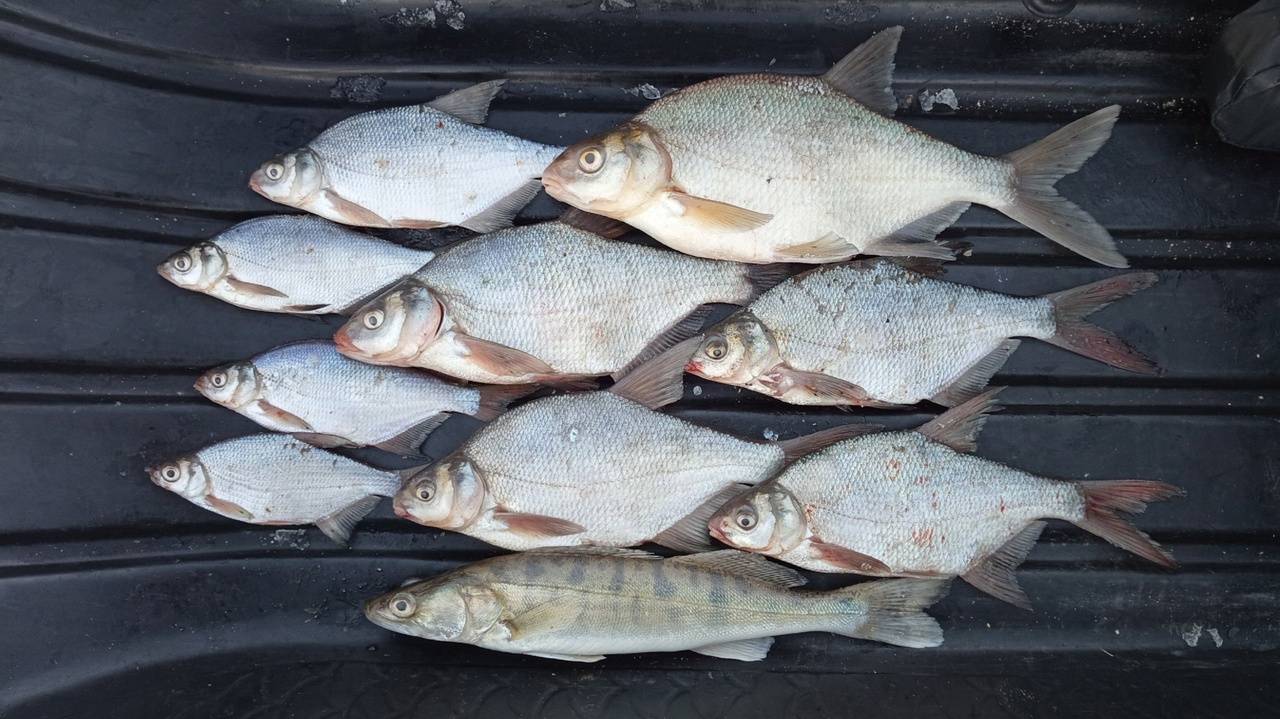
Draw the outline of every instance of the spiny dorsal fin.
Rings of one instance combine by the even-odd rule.
[[[653,409],[657,409],[677,401],[683,396],[683,379],[684,369],[695,350],[702,343],[703,335],[697,335],[679,343],[636,368],[609,388],[610,392]]]
[[[994,387],[958,406],[951,409],[922,426],[917,431],[934,441],[945,445],[957,451],[969,453],[976,450],[977,435],[984,425],[990,413],[999,410],[995,400],[997,394],[1002,391],[1004,387]]]
[[[430,107],[472,124],[483,124],[486,120],[491,102],[506,81],[501,79],[476,84],[444,95],[425,104]]]
[[[723,550],[682,556],[664,560],[671,564],[699,567],[714,572],[749,578],[782,587],[795,587],[805,585],[806,579],[795,570],[789,567],[775,563],[760,555],[743,552],[735,549]]]
[[[575,208],[569,208],[557,219],[560,223],[609,239],[615,239],[622,236],[631,229],[628,225],[617,220],[603,216],[586,212]]]
[[[891,117],[896,110],[897,104],[891,90],[895,54],[903,30],[902,26],[894,26],[877,33],[843,58],[824,75],[823,79],[837,89],[878,113]]]
[[[552,556],[584,556],[607,557],[620,557],[640,559],[663,559],[660,555],[638,549],[592,546],[562,546],[560,547],[547,547],[531,549],[516,555],[502,555],[508,557],[515,557],[529,555]]]

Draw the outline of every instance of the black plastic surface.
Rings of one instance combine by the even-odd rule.
[[[0,0],[0,564],[0,717],[341,717],[986,716],[1254,716],[1275,714],[1280,605],[1280,371],[1280,162],[1218,141],[1198,96],[1207,47],[1245,2],[1082,3],[1061,19],[1035,16],[1018,0],[961,3],[744,0],[571,0],[567,2],[318,0],[211,2]],[[1159,359],[1167,371],[1156,379],[1131,375],[1028,341],[999,376],[1009,408],[986,426],[980,452],[1040,473],[1067,478],[1157,478],[1186,487],[1188,498],[1155,506],[1137,520],[1183,562],[1180,572],[1162,571],[1056,522],[1018,575],[1038,610],[1026,614],[960,585],[935,610],[948,635],[939,650],[908,651],[821,634],[781,638],[766,661],[749,665],[690,654],[611,657],[600,665],[578,666],[396,636],[365,621],[358,602],[411,576],[425,576],[493,553],[479,542],[397,521],[385,505],[358,529],[352,548],[339,550],[314,529],[274,531],[223,520],[151,485],[141,470],[149,461],[254,430],[250,421],[203,401],[190,387],[198,370],[296,339],[328,336],[337,321],[252,313],[168,285],[151,268],[174,250],[248,217],[279,210],[244,186],[250,169],[354,111],[427,99],[475,80],[511,77],[490,124],[540,141],[570,143],[642,108],[647,84],[661,92],[722,73],[747,71],[818,73],[877,29],[905,24],[895,87],[904,121],[972,150],[1005,153],[1111,101],[1125,107],[1112,141],[1061,189],[1111,229],[1136,268],[1156,270],[1162,283],[1101,313],[1097,320]],[[975,208],[944,234],[976,247],[948,273],[955,280],[1018,294],[1050,292],[1109,275],[991,211]],[[678,414],[747,436],[790,436],[847,420],[841,412],[796,408],[690,378]],[[453,418],[426,445],[437,457],[461,442],[477,423]],[[854,414],[908,427],[928,418],[924,411]],[[550,218],[558,205],[540,195],[521,221]],[[951,88],[959,105],[919,102]]]

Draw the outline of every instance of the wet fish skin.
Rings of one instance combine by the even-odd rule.
[[[707,261],[653,248],[610,240],[557,221],[499,231],[452,245],[421,270],[353,314],[352,319],[335,334],[334,341],[346,355],[370,363],[424,368],[469,381],[502,384],[540,382],[560,376],[590,376],[617,372],[702,305],[717,302],[742,304],[757,292],[753,283],[769,273],[738,264]]]
[[[284,434],[256,434],[220,442],[196,452],[146,468],[152,482],[205,509],[242,522],[267,525],[295,525],[316,523],[328,535],[344,543],[352,525],[376,506],[376,498],[393,495],[400,485],[398,473],[379,470],[309,445]]]
[[[367,365],[341,355],[330,341],[306,341],[285,345],[240,362],[209,370],[198,379],[194,387],[205,397],[254,420],[268,429],[283,432],[323,435],[352,446],[381,445],[424,423],[442,421],[446,412],[490,417],[499,410],[480,388],[456,386],[425,373],[405,369]]]
[[[373,623],[396,632],[433,640],[466,643],[494,650],[579,662],[598,661],[608,654],[691,650],[714,656],[749,661],[764,659],[774,635],[823,631],[917,647],[937,646],[943,640],[936,622],[921,611],[946,591],[946,583],[926,580],[872,582],[829,592],[794,591],[803,578],[761,558],[730,551],[665,559],[635,550],[588,548],[553,548],[503,556],[478,562],[433,579],[411,584],[366,602],[365,614]]]
[[[347,311],[388,285],[415,271],[435,257],[432,251],[413,249],[367,235],[316,217],[304,215],[279,215],[252,219],[236,225],[209,240],[172,255],[157,267],[158,274],[179,287],[207,294],[237,306],[253,310],[299,314],[326,314]]]
[[[1059,196],[1052,185],[1078,168],[1108,140],[1120,107],[1111,105],[1005,157],[987,157],[964,151],[891,118],[896,102],[889,87],[900,27],[877,34],[821,78],[764,74],[722,77],[702,82],[661,98],[621,127],[570,146],[545,169],[542,182],[551,196],[578,208],[622,220],[669,246],[692,255],[754,263],[781,262],[820,263],[846,260],[858,254],[923,256],[949,260],[951,253],[933,240],[974,202],[995,208],[1077,252],[1108,266],[1127,267],[1107,231],[1079,208]]]
[[[928,399],[951,406],[979,392],[1016,347],[1015,336],[1039,339],[1133,372],[1154,373],[1155,365],[1107,331],[1083,321],[1083,316],[1157,282],[1153,273],[1122,274],[1092,284],[1041,297],[1017,297],[934,279],[889,260],[872,260],[815,269],[784,282],[755,299],[748,307],[707,331],[705,344],[692,358],[688,370],[704,378],[761,392],[798,405],[907,405]]]
[[[379,227],[427,227],[459,225],[483,232],[509,225],[514,214],[536,194],[540,173],[561,148],[536,143],[482,126],[490,101],[502,83],[497,81],[466,88],[425,104],[383,109],[362,113],[338,122],[301,148],[264,163],[250,178],[250,187],[267,198],[344,224]]]

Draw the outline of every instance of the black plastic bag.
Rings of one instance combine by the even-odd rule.
[[[1248,148],[1280,152],[1280,0],[1262,0],[1228,22],[1211,55],[1207,75],[1211,94],[1212,123],[1225,142]]]

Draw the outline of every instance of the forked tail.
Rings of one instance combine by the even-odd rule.
[[[950,581],[945,579],[894,579],[865,582],[834,591],[833,595],[864,601],[867,609],[857,626],[848,629],[837,627],[830,631],[853,637],[913,648],[936,647],[943,643],[943,632],[937,621],[923,611],[943,597],[949,589]]]
[[[1061,178],[1078,170],[1109,138],[1120,111],[1120,106],[1112,105],[1073,122],[1040,140],[1005,156],[1013,165],[1016,197],[1010,205],[997,208],[1010,217],[1079,254],[1104,265],[1120,268],[1128,267],[1128,262],[1117,250],[1109,233],[1086,212],[1059,194],[1054,186]]]
[[[1183,495],[1184,491],[1178,487],[1161,482],[1140,480],[1117,480],[1113,481],[1084,481],[1076,483],[1085,501],[1085,518],[1076,524],[1082,528],[1121,548],[1169,569],[1177,566],[1173,557],[1157,543],[1118,513],[1138,514],[1144,511],[1148,503]]]
[[[1085,317],[1104,308],[1113,302],[1156,284],[1158,277],[1153,273],[1141,272],[1120,275],[1086,285],[1046,295],[1053,305],[1056,324],[1056,333],[1045,341],[1073,352],[1118,368],[1145,374],[1155,374],[1159,370],[1154,362],[1105,329],[1085,321]]]

